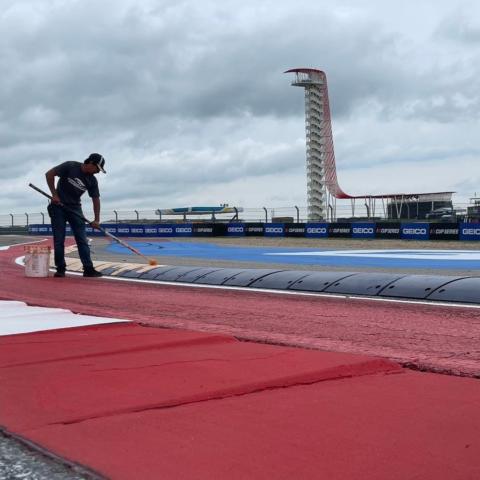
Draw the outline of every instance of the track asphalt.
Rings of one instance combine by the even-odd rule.
[[[69,276],[64,279],[27,277],[13,260],[24,253],[21,245],[0,251],[0,300],[20,300],[36,306],[61,308],[85,315],[132,321],[43,331],[42,324],[51,312],[39,317],[39,331],[0,336],[0,424],[6,430],[69,462],[81,465],[103,478],[204,478],[455,479],[480,479],[480,379],[480,309],[420,304],[278,294],[146,284]],[[429,372],[413,371],[404,365]]]

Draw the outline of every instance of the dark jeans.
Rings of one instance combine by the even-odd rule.
[[[57,271],[65,271],[66,267],[65,258],[65,249],[64,245],[66,233],[66,221],[70,224],[78,249],[79,256],[83,266],[84,270],[93,268],[88,242],[85,229],[85,222],[78,216],[71,212],[73,211],[83,216],[82,210],[80,206],[69,206],[68,209],[54,204],[49,204],[48,211],[50,216],[53,233],[54,245],[54,259]]]

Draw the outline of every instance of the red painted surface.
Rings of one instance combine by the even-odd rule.
[[[150,478],[311,479],[394,479],[417,478],[437,480],[476,479],[480,474],[480,384],[479,380],[417,373],[401,369],[395,363],[368,357],[241,342],[227,336],[143,327],[130,323],[0,337],[0,425],[67,459],[114,479]]]
[[[480,376],[480,352],[477,347],[480,337],[480,309],[455,308],[413,304],[319,297],[290,296],[242,291],[204,289],[110,281],[103,279],[88,279],[72,276],[63,279],[49,278],[26,278],[22,268],[14,264],[13,259],[24,251],[21,246],[0,252],[0,266],[1,272],[0,299],[22,300],[33,305],[65,308],[80,313],[109,317],[118,317],[158,326],[224,333],[246,339],[343,352],[381,356],[429,370]]]
[[[381,372],[402,371],[398,365],[389,361],[356,355],[333,353],[323,356],[314,351],[235,341],[232,337],[145,327],[127,323],[108,327],[66,329],[50,333],[35,333],[1,337],[0,382],[3,386],[0,424],[7,424],[18,432],[50,423],[70,423],[92,418],[113,416],[125,413],[207,400],[261,390]]]
[[[387,360],[365,356],[284,347],[237,341],[227,334],[341,350],[395,352],[412,359],[421,354],[436,367],[449,356],[458,356],[448,367],[478,369],[478,358],[470,362],[467,352],[477,352],[479,315],[475,310],[299,297],[287,297],[270,294],[169,287],[73,277],[64,279],[25,279],[22,269],[11,262],[21,249],[0,253],[1,282],[0,299],[24,300],[32,304],[67,308],[83,313],[134,319],[148,324],[197,329],[205,332],[146,327],[133,324],[115,324],[0,337],[0,424],[52,452],[115,479],[149,478],[204,479],[379,479],[472,480],[480,478],[480,380],[408,371]]]

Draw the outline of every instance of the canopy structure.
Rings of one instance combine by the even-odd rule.
[[[170,216],[171,215],[182,215],[185,220],[189,216],[207,215],[211,215],[212,219],[216,219],[216,215],[223,214],[234,214],[234,218],[238,218],[238,213],[243,211],[242,207],[214,206],[199,206],[195,207],[182,207],[162,209],[157,209],[156,212],[161,218],[164,215]]]

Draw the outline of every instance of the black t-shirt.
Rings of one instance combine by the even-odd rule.
[[[81,205],[80,196],[86,191],[88,191],[89,196],[93,198],[98,198],[100,197],[97,180],[94,175],[83,173],[81,167],[82,163],[74,161],[67,161],[53,168],[55,169],[56,175],[60,177],[56,189],[62,203],[66,205]]]

